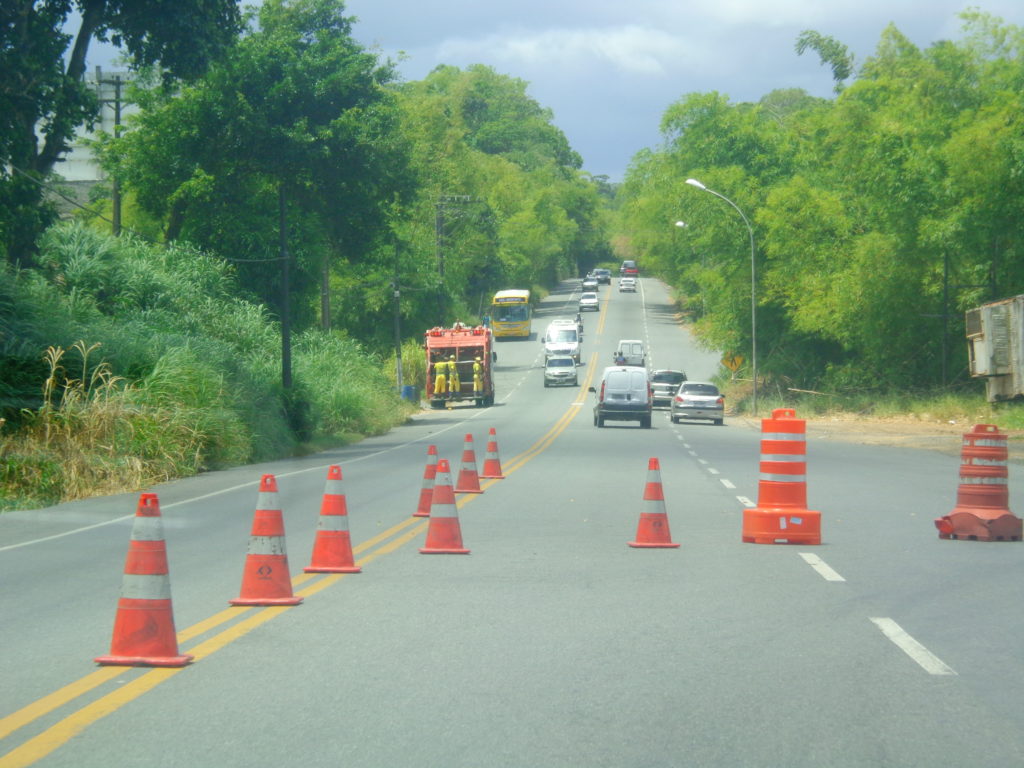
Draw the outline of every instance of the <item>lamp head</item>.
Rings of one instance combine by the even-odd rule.
[[[687,184],[695,187],[702,190],[706,190],[706,186],[697,180],[692,178],[686,180]]]

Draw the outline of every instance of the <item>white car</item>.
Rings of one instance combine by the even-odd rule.
[[[579,306],[580,311],[587,310],[599,310],[599,300],[596,292],[585,292],[580,295]]]
[[[576,364],[572,357],[567,355],[557,355],[548,357],[545,361],[544,376],[544,387],[566,385],[578,386],[578,381]]]
[[[619,279],[618,288],[620,292],[636,292],[637,289],[636,284],[636,279],[629,277],[623,277]]]

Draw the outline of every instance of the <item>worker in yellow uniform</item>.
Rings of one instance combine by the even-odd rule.
[[[448,391],[450,396],[454,394],[456,395],[460,392],[461,384],[459,377],[455,355],[451,355],[449,358],[448,367]]]
[[[439,396],[444,395],[447,391],[447,378],[446,374],[448,369],[448,363],[442,359],[433,361],[434,375],[434,394]]]
[[[478,399],[483,397],[483,381],[482,372],[483,370],[481,358],[477,356],[473,364],[473,377],[474,397]]]

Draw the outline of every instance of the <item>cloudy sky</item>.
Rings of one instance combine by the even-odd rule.
[[[620,181],[633,155],[642,148],[659,145],[658,121],[667,106],[688,92],[720,91],[735,101],[754,101],[775,88],[800,87],[817,96],[832,95],[832,79],[813,51],[798,57],[793,47],[801,30],[812,29],[840,40],[854,52],[858,64],[873,53],[884,27],[891,22],[919,48],[939,40],[959,38],[961,24],[958,13],[972,5],[1014,24],[1024,27],[1024,1],[1016,0],[688,0],[346,0],[348,12],[359,19],[353,33],[361,43],[393,58],[403,55],[400,71],[406,80],[420,79],[440,63],[462,67],[479,62],[529,83],[529,95],[554,112],[554,120],[582,156],[585,170]]]

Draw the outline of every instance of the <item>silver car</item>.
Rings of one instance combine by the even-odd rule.
[[[554,355],[546,358],[544,370],[544,387],[567,385],[578,386],[578,381],[576,363],[572,357],[567,355]]]
[[[724,414],[724,397],[713,383],[687,381],[682,383],[672,400],[670,417],[673,423],[678,423],[682,419],[695,419],[710,420],[716,425],[722,425]]]
[[[599,300],[596,292],[585,292],[581,294],[579,305],[579,311],[591,310],[600,311]]]
[[[653,405],[656,407],[660,405],[669,405],[678,390],[680,384],[687,380],[686,374],[682,371],[667,369],[653,370],[650,375],[650,379],[653,397]]]

